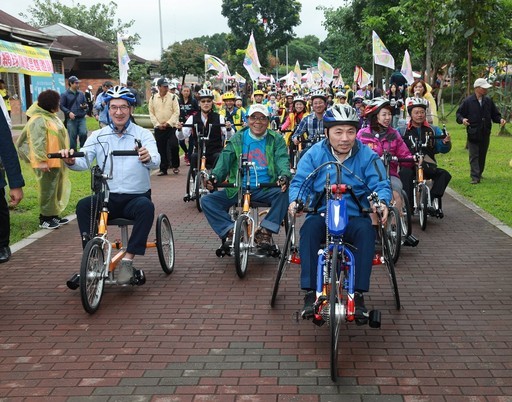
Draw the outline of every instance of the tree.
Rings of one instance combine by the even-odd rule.
[[[181,42],[176,42],[170,46],[164,52],[161,60],[160,71],[162,75],[180,77],[182,82],[185,83],[185,78],[187,74],[191,74],[199,76],[204,75],[204,54],[208,52],[206,48],[197,37],[194,39],[188,39]]]
[[[229,42],[227,33],[218,33],[211,36],[202,36],[196,39],[207,49],[207,53],[218,57],[223,60],[226,58],[229,53]]]
[[[28,16],[22,13],[20,15],[28,20],[30,24],[36,27],[41,27],[58,23],[62,23],[91,35],[108,43],[117,44],[117,33],[127,33],[129,29],[134,25],[134,20],[124,23],[119,19],[115,20],[115,16],[117,12],[117,3],[111,1],[105,4],[96,3],[89,8],[79,3],[75,6],[67,6],[56,0],[34,0],[33,5],[28,8]],[[134,45],[138,44],[140,39],[139,35],[135,33],[124,40],[127,50],[132,52]]]
[[[228,26],[230,27],[232,35],[230,35],[231,45],[231,49],[246,49],[250,33],[253,32],[260,61],[263,67],[268,67],[268,52],[275,53],[275,49],[285,45],[294,37],[293,29],[300,24],[300,20],[301,2],[292,0],[280,0],[279,4],[266,0],[222,0],[222,15],[228,19]]]
[[[288,44],[288,64],[293,67],[296,61],[298,60],[301,67],[312,64],[317,62],[319,56],[321,55],[320,50],[320,41],[316,36],[312,35],[305,36],[307,37],[292,39]],[[280,64],[286,64],[286,48],[282,46],[279,50],[279,58]]]

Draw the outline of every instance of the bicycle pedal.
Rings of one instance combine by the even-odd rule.
[[[75,290],[79,288],[79,274],[75,273],[66,283],[67,287],[72,290]]]
[[[134,276],[132,280],[132,284],[135,285],[140,286],[146,283],[146,278],[144,272],[141,270],[136,269],[135,271],[134,269]]]
[[[403,244],[405,246],[411,247],[415,247],[418,245],[419,241],[414,235],[409,235],[405,240]]]
[[[381,326],[381,312],[378,310],[371,310],[369,315],[369,319],[368,323],[371,328],[380,328]]]
[[[186,195],[183,197],[183,201],[185,202],[189,202],[191,199],[192,198],[188,195]]]

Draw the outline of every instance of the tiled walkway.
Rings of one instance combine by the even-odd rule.
[[[367,305],[382,310],[382,328],[378,330],[350,325],[342,327],[339,382],[333,385],[329,376],[329,332],[326,326],[318,328],[308,321],[296,321],[295,314],[303,302],[298,286],[298,269],[287,271],[274,310],[268,305],[278,260],[251,258],[247,277],[241,281],[236,275],[232,258],[216,258],[217,239],[193,203],[183,203],[185,172],[177,176],[153,177],[154,199],[158,212],[165,212],[172,220],[177,250],[176,271],[168,277],[161,271],[155,249],[136,261],[136,266],[145,270],[148,279],[144,287],[107,287],[99,311],[91,317],[82,309],[79,292],[67,289],[65,282],[80,266],[81,250],[76,221],[45,236],[16,252],[9,263],[0,265],[0,400],[170,401],[512,401],[512,239],[449,195],[444,198],[445,219],[431,220],[425,233],[414,227],[421,244],[416,249],[404,249],[397,266],[403,309],[396,312],[384,269],[376,266]]]

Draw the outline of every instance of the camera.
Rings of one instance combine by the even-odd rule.
[[[88,109],[88,107],[87,103],[82,103],[81,105],[80,103],[80,108],[84,109]]]

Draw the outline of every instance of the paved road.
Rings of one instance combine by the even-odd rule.
[[[368,306],[382,310],[383,324],[379,330],[348,325],[342,329],[339,382],[333,385],[329,376],[329,328],[317,328],[311,322],[295,321],[294,314],[302,305],[297,269],[287,272],[275,310],[268,306],[277,260],[251,260],[247,279],[237,279],[232,258],[219,259],[213,254],[218,242],[194,204],[182,202],[185,173],[175,176],[153,177],[154,198],[158,211],[167,213],[172,222],[178,251],[175,272],[166,277],[160,268],[155,249],[135,262],[146,272],[147,282],[143,287],[107,288],[99,311],[91,316],[83,311],[78,291],[70,291],[64,283],[79,266],[81,251],[76,220],[17,251],[10,262],[0,266],[0,400],[10,400],[165,401],[476,401],[512,401],[512,287],[511,238],[447,194],[445,202],[446,217],[441,221],[431,221],[425,233],[414,227],[421,244],[415,249],[405,249],[397,266],[403,309],[396,312],[384,269],[376,266]]]

